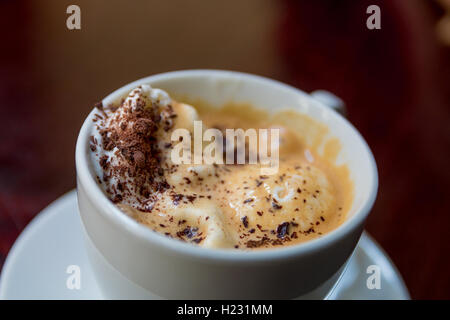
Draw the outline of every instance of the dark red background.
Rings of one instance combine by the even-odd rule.
[[[240,70],[269,75],[308,91],[316,89],[328,89],[343,98],[348,106],[350,119],[366,138],[374,153],[379,168],[380,182],[378,198],[367,225],[368,230],[390,255],[402,274],[413,298],[422,299],[446,299],[450,298],[450,80],[450,49],[437,41],[435,30],[436,21],[445,13],[434,1],[387,1],[304,1],[286,0],[281,5],[273,28],[274,44],[278,63],[277,72],[270,74],[257,68],[240,67]],[[96,85],[92,74],[74,77],[74,55],[52,67],[52,59],[65,59],[65,53],[58,53],[60,43],[50,41],[44,30],[34,30],[34,8],[37,2],[0,0],[0,136],[2,140],[0,146],[0,267],[10,247],[22,229],[40,210],[63,193],[75,187],[74,146],[78,129],[91,105],[110,91],[132,80],[110,71],[113,87]],[[369,4],[379,4],[382,9],[382,30],[370,31],[365,27],[365,10]],[[47,38],[50,52],[41,52],[36,42]],[[183,68],[214,67],[210,62],[187,64]],[[236,64],[227,64],[227,55],[216,68],[236,68]],[[60,81],[45,75],[52,72],[66,74]],[[172,65],[161,65],[160,71],[172,70]],[[68,4],[63,3],[61,21],[64,27],[64,9]],[[120,59],[133,59],[133,51]],[[99,61],[98,72],[103,72],[103,64]],[[105,49],[99,46],[87,50]],[[149,74],[143,70],[142,77]]]

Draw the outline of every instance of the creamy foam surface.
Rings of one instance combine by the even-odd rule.
[[[117,106],[102,109],[97,118],[91,146],[98,182],[110,199],[130,217],[156,231],[173,238],[210,248],[236,248],[245,249],[268,248],[299,243],[319,237],[336,228],[344,221],[352,200],[352,185],[346,165],[336,166],[334,162],[339,148],[337,141],[329,140],[320,156],[318,150],[323,143],[328,129],[306,116],[292,111],[270,114],[247,105],[231,104],[222,108],[210,107],[199,101],[189,104],[177,102],[164,91],[144,85],[135,89]],[[173,163],[170,156],[174,143],[170,136],[176,128],[185,128],[192,132],[194,120],[202,120],[204,126],[212,128],[280,128],[279,169],[275,175],[261,175],[260,165],[182,164],[178,165]],[[146,122],[147,126],[140,126],[140,122]]]

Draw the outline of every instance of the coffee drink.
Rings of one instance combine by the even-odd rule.
[[[329,136],[327,127],[300,113],[292,110],[270,113],[244,103],[234,102],[218,107],[187,97],[171,97],[167,92],[143,84],[112,105],[99,104],[90,143],[92,163],[95,169],[97,182],[104,192],[125,214],[155,231],[172,238],[205,247],[248,250],[273,248],[296,244],[320,237],[336,228],[345,220],[353,199],[353,186],[347,165],[336,164],[340,148],[339,141]]]

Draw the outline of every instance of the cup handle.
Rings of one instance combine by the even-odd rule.
[[[310,95],[315,99],[339,113],[346,118],[347,114],[347,110],[344,101],[332,93],[328,91],[322,90],[317,90],[310,93]]]

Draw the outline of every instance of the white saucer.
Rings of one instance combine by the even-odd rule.
[[[34,218],[21,234],[12,247],[4,265],[0,278],[0,299],[102,299],[102,295],[94,279],[84,247],[81,222],[78,214],[76,190],[73,190],[55,201]],[[378,245],[368,235],[364,233],[344,275],[329,298],[334,299],[410,299],[409,294],[399,273],[388,257]],[[371,274],[366,274],[367,266],[376,265],[380,267],[381,275],[381,289],[367,289],[367,279]],[[67,280],[70,275],[66,272],[69,265],[78,265],[80,269],[81,289],[67,289]]]

